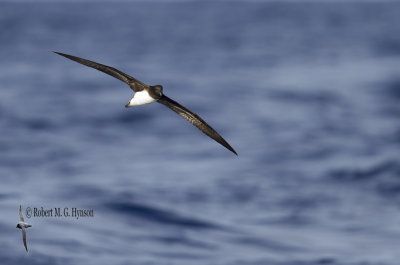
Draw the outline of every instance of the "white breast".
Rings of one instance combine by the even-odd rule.
[[[127,106],[129,107],[132,106],[148,104],[156,101],[156,99],[152,98],[145,89],[142,91],[136,92],[130,101]]]

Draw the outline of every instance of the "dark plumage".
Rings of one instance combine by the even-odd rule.
[[[175,112],[195,126],[205,134],[213,139],[231,151],[237,155],[236,151],[227,143],[221,135],[220,135],[200,117],[200,116],[181,105],[177,102],[169,98],[164,95],[162,95],[160,99],[159,98],[157,102],[162,104],[166,106]]]

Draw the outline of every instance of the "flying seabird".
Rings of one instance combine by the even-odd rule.
[[[195,126],[205,134],[213,139],[237,155],[236,151],[229,145],[227,141],[221,136],[198,115],[163,94],[163,87],[159,85],[150,86],[126,74],[119,70],[112,67],[74,56],[58,52],[55,53],[92,68],[99,70],[120,80],[129,85],[134,92],[132,99],[124,106],[127,108],[134,106],[147,104],[157,102],[166,106],[175,112]]]
[[[20,221],[17,225],[16,228],[18,228],[22,230],[22,234],[24,246],[25,246],[26,252],[28,252],[28,250],[26,240],[26,228],[28,228],[32,226],[33,225],[28,224],[24,222],[24,218],[22,213],[22,209],[21,204],[19,208]]]

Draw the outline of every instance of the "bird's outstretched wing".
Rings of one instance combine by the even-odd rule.
[[[132,90],[136,92],[141,91],[145,88],[149,87],[148,86],[142,82],[126,74],[119,70],[112,67],[88,60],[74,56],[58,52],[53,52],[74,61],[92,68],[96,69],[114,77],[122,81],[130,86]]]
[[[200,117],[195,113],[189,110],[175,101],[169,98],[164,95],[156,102],[158,102],[166,106],[175,112],[195,126],[205,134],[213,139],[228,149],[232,152],[237,155],[236,151],[224,140],[222,136],[221,136],[210,126]]]
[[[28,250],[26,240],[26,231],[25,227],[21,226],[23,227],[20,229],[22,229],[22,233],[23,241],[26,251],[28,252]]]
[[[24,217],[23,216],[21,204],[19,208],[20,221],[24,222]]]

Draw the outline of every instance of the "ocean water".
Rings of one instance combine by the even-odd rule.
[[[0,264],[77,264],[288,265],[397,265],[400,251],[400,3],[269,3],[242,2],[63,3],[0,3]],[[165,94],[197,113],[217,130],[239,152],[237,157],[207,137],[186,121],[160,104],[153,104],[127,109],[123,107],[133,94],[127,85],[109,76],[56,55],[51,51],[60,51],[113,66],[149,84],[163,84]],[[25,213],[27,208],[93,209],[94,217],[24,217],[33,227],[28,229],[28,254],[24,251],[20,229],[15,229],[20,203]]]

